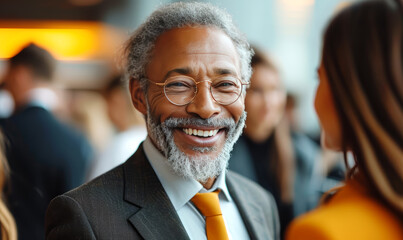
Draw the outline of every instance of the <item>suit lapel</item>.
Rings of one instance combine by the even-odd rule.
[[[261,210],[262,206],[258,205],[255,199],[253,194],[249,194],[244,192],[245,189],[241,189],[237,183],[231,177],[230,171],[228,172],[226,181],[228,190],[230,193],[240,213],[248,232],[251,239],[271,239],[267,231],[267,226],[264,225],[265,221],[266,223],[264,214]]]
[[[180,219],[154,171],[146,158],[143,149],[143,145],[140,145],[136,152],[124,166],[125,188],[125,200],[139,207],[138,211],[131,215],[128,220],[144,239],[189,239]]]

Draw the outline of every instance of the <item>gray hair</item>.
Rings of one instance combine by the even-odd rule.
[[[241,79],[248,82],[251,75],[251,70],[250,63],[253,52],[245,37],[234,24],[230,15],[226,12],[208,3],[188,2],[178,2],[163,6],[152,13],[142,25],[136,30],[128,41],[125,50],[125,55],[127,63],[127,74],[130,81],[139,80],[146,75],[146,67],[151,58],[152,51],[154,48],[156,39],[163,33],[171,29],[189,26],[211,26],[222,30],[233,42],[240,59],[241,71]],[[147,88],[147,81],[142,80],[141,85],[143,88]]]

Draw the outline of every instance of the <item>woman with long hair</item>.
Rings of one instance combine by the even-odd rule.
[[[4,153],[4,138],[2,133],[0,130],[0,217],[1,239],[4,240],[17,240],[17,234],[15,221],[4,202],[3,189],[5,185],[9,171],[7,162]]]
[[[371,0],[357,3],[342,10],[330,23],[325,31],[321,65],[318,71],[320,82],[316,93],[315,106],[323,130],[322,143],[325,147],[343,152],[345,156],[351,153],[355,161],[354,167],[349,169],[345,185],[327,194],[320,207],[293,222],[288,230],[287,239],[403,239],[403,90],[403,21],[402,0]]]
[[[279,213],[281,230],[281,237],[284,231],[293,218],[314,208],[319,197],[313,185],[315,162],[320,152],[318,146],[305,135],[291,131],[290,124],[285,116],[286,98],[286,90],[281,78],[280,73],[274,62],[267,53],[253,46],[254,54],[251,61],[253,72],[245,99],[245,108],[247,112],[246,127],[234,147],[229,164],[229,169],[239,173],[255,181],[272,193],[276,201]]]

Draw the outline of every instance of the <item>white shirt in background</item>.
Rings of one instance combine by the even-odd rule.
[[[91,180],[100,175],[110,170],[126,161],[137,149],[141,142],[145,139],[147,135],[147,131],[145,127],[139,126],[135,126],[126,131],[118,133],[113,137],[103,152],[99,156],[95,161],[93,166],[88,176],[88,180]]]
[[[14,103],[13,99],[11,95],[8,91],[4,90],[0,90],[0,118],[5,118],[10,117],[14,109]]]

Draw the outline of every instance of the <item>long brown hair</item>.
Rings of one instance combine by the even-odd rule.
[[[5,185],[7,178],[9,170],[8,165],[6,159],[4,155],[4,140],[2,132],[0,130],[0,219],[1,235],[1,239],[6,240],[16,240],[17,238],[16,224],[3,199],[4,198],[3,193],[3,189]]]
[[[354,168],[349,171],[348,178],[356,177],[377,197],[397,212],[399,216],[403,216],[403,122],[403,23],[402,0],[371,0],[355,4],[345,9],[334,18],[327,28],[324,36],[323,61],[342,127],[343,149],[345,155],[350,149],[354,156],[356,164]]]

